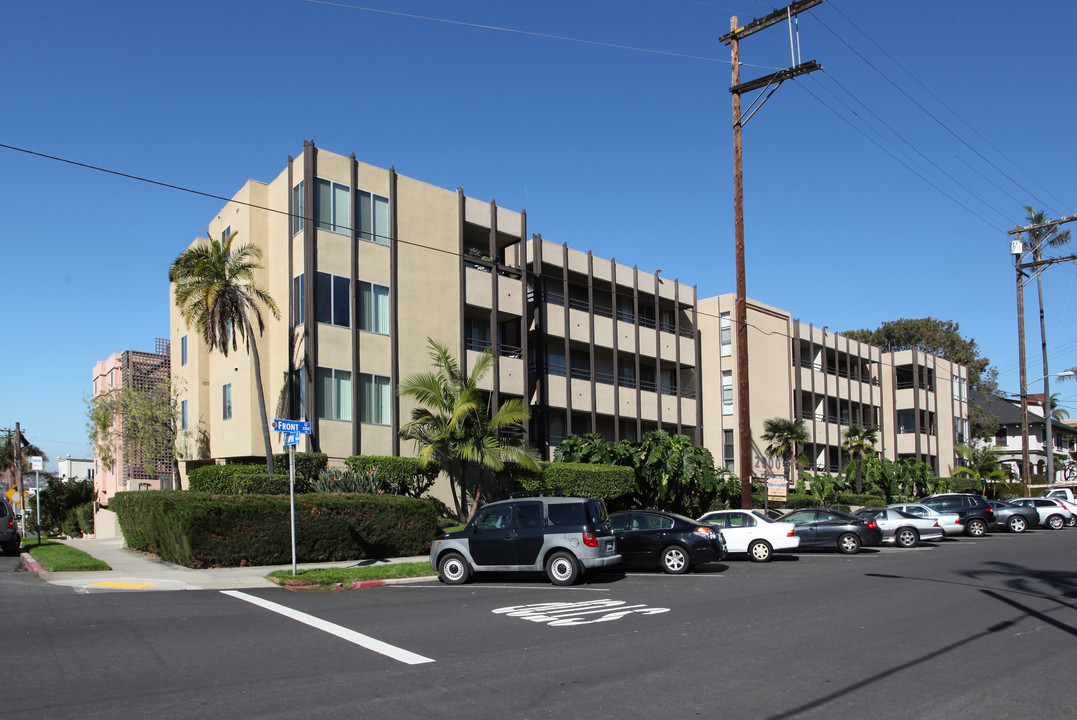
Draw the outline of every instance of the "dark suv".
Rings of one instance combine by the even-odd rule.
[[[987,500],[982,495],[967,493],[946,493],[934,495],[923,499],[919,502],[939,511],[959,514],[959,521],[964,527],[966,535],[976,537],[984,535],[995,523],[994,512]]]
[[[487,571],[545,571],[551,582],[558,585],[574,585],[583,573],[621,562],[621,557],[616,551],[616,542],[603,500],[565,497],[529,496],[491,503],[481,508],[463,530],[446,534],[433,541],[430,554],[430,566],[437,571],[441,581],[450,584],[465,583],[473,573]]]
[[[21,541],[18,524],[19,517],[10,503],[6,498],[0,496],[0,547],[6,555],[17,555],[20,549]]]

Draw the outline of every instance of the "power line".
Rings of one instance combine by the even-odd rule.
[[[222,201],[293,218],[316,224],[319,222],[316,218],[222,196],[140,176],[10,145],[0,142],[0,147],[47,159],[162,187]],[[459,252],[411,241],[379,235],[373,236],[395,242],[399,244],[437,252],[461,259],[467,257]],[[779,330],[766,330],[750,322],[746,322],[745,326],[767,336],[779,336],[791,340],[796,338],[792,334]],[[697,315],[721,321],[723,315],[706,312],[695,306],[694,310]],[[895,367],[895,365],[880,360],[880,367]],[[351,232],[354,228],[337,224],[335,226]],[[835,331],[833,335],[844,335]],[[947,377],[953,377],[948,372]],[[854,340],[850,342],[862,342]]]
[[[927,86],[900,63],[877,42],[840,10],[838,5],[831,1],[830,6],[879,50],[899,68],[930,95],[934,99],[982,140],[993,150],[1020,172],[1044,191],[1053,196],[1063,207],[1067,204],[1037,181],[993,144],[940,98]],[[981,156],[982,159],[1017,186],[1022,187],[1000,169]]]
[[[960,136],[902,88],[891,78],[851,45],[823,21],[816,17],[815,19],[829,32],[911,102],[951,135],[993,168],[1016,185],[1039,204],[1046,205],[1043,201],[985,157]]]
[[[624,45],[549,34],[503,27],[448,19],[353,5],[325,0],[304,0],[305,2],[360,11],[455,25],[473,28],[503,32],[588,45],[688,59],[729,64],[729,60]],[[775,70],[780,69],[769,66],[754,65],[750,67]]]

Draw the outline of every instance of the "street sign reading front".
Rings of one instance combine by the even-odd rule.
[[[278,419],[274,419],[271,424],[271,428],[279,432],[286,432],[306,434],[312,434],[311,425],[310,421],[299,421]]]

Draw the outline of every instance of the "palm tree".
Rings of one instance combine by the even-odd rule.
[[[962,475],[979,480],[982,485],[982,491],[986,496],[988,488],[988,481],[1004,481],[1009,479],[1009,475],[1000,464],[1000,452],[991,446],[973,446],[960,444],[955,446],[956,450],[968,464],[953,471],[954,476]]]
[[[18,468],[16,472],[15,463],[15,450],[12,442],[15,432],[0,436],[0,475],[5,475],[10,471],[13,477],[27,473],[30,467],[30,458],[36,456],[42,457],[44,461],[48,461],[48,456],[35,445],[27,441],[25,437],[21,437],[16,441],[19,447],[18,458]]]
[[[856,482],[855,486],[857,494],[862,494],[863,490],[862,475],[862,461],[864,457],[875,453],[875,444],[878,440],[877,430],[873,428],[868,428],[852,424],[844,434],[842,447],[856,464]]]
[[[511,463],[533,471],[539,470],[536,452],[511,432],[520,429],[530,414],[522,400],[515,398],[505,401],[491,417],[489,410],[489,395],[478,386],[494,364],[495,358],[489,349],[480,354],[470,373],[465,375],[457,361],[443,344],[427,338],[435,371],[415,374],[402,381],[398,391],[400,396],[413,398],[419,405],[412,410],[411,420],[399,430],[401,438],[414,440],[419,446],[418,458],[422,467],[437,462],[449,475],[458,517],[463,520],[466,500],[466,477],[469,469],[478,468],[478,480],[469,518],[480,506],[484,480],[487,472],[498,473]]]
[[[799,419],[791,421],[783,418],[773,418],[763,421],[764,432],[760,439],[768,443],[765,452],[769,458],[780,457],[783,462],[787,486],[792,481],[791,474],[794,458],[800,459],[797,452],[799,446],[806,444],[810,439],[803,421]]]
[[[274,473],[272,449],[261,372],[260,360],[252,320],[256,320],[259,337],[264,330],[262,305],[278,320],[280,311],[269,293],[254,281],[254,271],[261,270],[262,249],[252,244],[232,245],[238,232],[232,231],[220,240],[210,239],[186,250],[178,256],[169,269],[169,281],[175,284],[175,302],[185,322],[199,333],[210,350],[218,349],[227,357],[230,348],[237,351],[239,338],[252,357],[268,473]]]
[[[1051,393],[1050,398],[1050,402],[1051,416],[1053,420],[1060,422],[1070,417],[1069,411],[1059,405],[1059,397],[1060,393]],[[1059,379],[1066,379],[1068,376],[1059,375]]]

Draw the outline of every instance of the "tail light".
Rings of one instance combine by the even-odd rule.
[[[7,524],[7,528],[9,529],[13,529],[15,528],[15,524],[14,517],[10,515]]]
[[[583,542],[585,546],[595,548],[599,547],[599,541],[597,536],[591,533],[584,532],[583,535]]]
[[[935,521],[933,525],[933,527],[937,528],[941,527],[940,526],[938,522],[939,521]]]
[[[873,520],[866,524],[865,528],[868,529],[874,529],[878,526],[876,521],[874,520]]]
[[[989,507],[984,508],[985,512],[989,514],[993,515],[994,511],[994,509],[989,506]]]
[[[788,532],[786,536],[787,537],[795,537],[795,528],[791,527]]]
[[[716,535],[712,527],[704,526],[700,526],[694,529],[694,533],[699,536],[709,539],[715,539]]]

